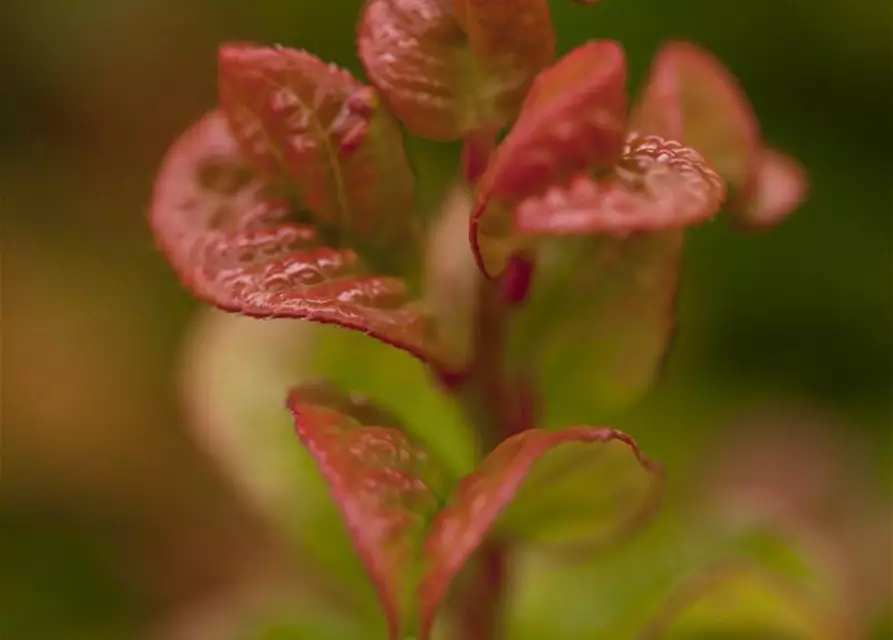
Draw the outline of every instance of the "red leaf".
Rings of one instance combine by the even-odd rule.
[[[418,544],[429,520],[439,508],[438,489],[443,477],[441,471],[424,449],[410,442],[390,417],[361,399],[336,397],[328,390],[298,388],[289,393],[288,403],[299,437],[316,461],[344,517],[348,530],[377,590],[388,620],[390,638],[399,639],[412,612],[410,601]]]
[[[549,187],[543,195],[525,199],[517,206],[515,223],[519,232],[532,235],[586,234],[603,233],[622,236],[639,231],[654,231],[688,226],[712,217],[718,209],[723,198],[724,188],[721,180],[695,151],[659,137],[631,134],[611,178],[598,180],[583,173],[572,179],[569,185]]]
[[[397,278],[370,272],[364,259],[350,248],[331,248],[321,241],[317,228],[299,221],[289,201],[271,197],[269,183],[259,178],[240,153],[223,114],[215,111],[207,115],[175,143],[165,158],[156,181],[150,217],[155,239],[185,285],[198,297],[223,309],[251,316],[301,318],[363,331],[381,340],[407,350],[423,360],[444,361],[432,341],[429,316],[410,301],[406,284]]]
[[[619,157],[625,136],[627,101],[625,84],[627,80],[625,56],[619,43],[612,41],[594,41],[574,49],[553,66],[540,74],[525,101],[519,119],[501,145],[479,190],[486,198],[518,198],[536,193],[549,184],[565,179],[575,172],[589,168],[609,166]]]
[[[304,51],[239,43],[222,45],[219,55],[221,104],[243,153],[271,176],[287,178],[298,189],[302,203],[318,220],[337,227],[341,233],[350,235],[351,241],[378,251],[376,257],[400,257],[407,261],[417,260],[419,239],[418,221],[414,214],[413,176],[404,152],[401,133],[390,115],[380,107],[374,90],[359,83],[347,72]]]
[[[540,195],[551,185],[566,182],[574,173],[603,170],[619,157],[623,144],[627,106],[625,89],[626,77],[625,57],[619,44],[612,41],[595,41],[578,47],[540,75],[525,100],[519,119],[493,156],[490,166],[478,185],[476,206],[471,221],[471,240],[479,264],[489,276],[499,275],[505,268],[510,258],[523,244],[515,235],[514,204],[525,198]]]
[[[648,82],[634,111],[633,124],[638,131],[680,141],[698,150],[729,185],[730,194],[729,209],[743,226],[762,226],[778,220],[796,207],[805,195],[805,176],[800,169],[781,169],[781,162],[766,166],[758,122],[746,95],[732,74],[711,54],[689,43],[675,42],[663,47],[656,56]],[[762,184],[767,179],[773,186]]]
[[[400,119],[414,132],[428,138],[442,140],[462,137],[476,131],[502,128],[515,115],[536,73],[549,62],[554,54],[554,35],[547,0],[504,0],[500,2],[483,2],[475,0],[368,0],[358,27],[358,52],[368,76]]]
[[[513,500],[526,478],[545,455],[572,443],[604,444],[615,439],[625,443],[645,469],[654,472],[654,466],[639,450],[634,440],[621,432],[610,429],[574,427],[558,432],[531,430],[515,435],[502,443],[484,460],[479,469],[462,480],[454,491],[447,506],[434,519],[424,544],[423,552],[429,564],[420,586],[422,638],[427,638],[430,633],[437,610],[453,579],[493,526],[499,516]]]

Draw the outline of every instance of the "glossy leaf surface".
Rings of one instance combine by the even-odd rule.
[[[481,181],[471,227],[472,241],[480,267],[491,277],[503,272],[511,256],[531,242],[530,236],[581,234],[608,234],[622,237],[632,232],[676,228],[702,221],[715,213],[725,193],[722,182],[697,152],[662,137],[626,133],[626,71],[622,48],[612,41],[603,41],[580,46],[539,77],[529,96],[517,124],[499,147],[489,169]]]
[[[257,317],[301,318],[362,331],[435,363],[445,358],[436,345],[429,316],[411,301],[406,281],[374,271],[362,256],[348,244],[326,242],[343,229],[302,219],[298,206],[281,197],[271,195],[272,184],[257,175],[241,154],[222,112],[211,112],[176,142],[166,157],[157,178],[150,218],[156,241],[183,282],[197,297],[225,310]]]
[[[502,2],[484,2],[472,0],[368,0],[358,27],[358,53],[369,77],[398,117],[415,133],[431,139],[444,140],[462,137],[477,131],[502,128],[514,117],[536,73],[550,62],[554,53],[554,34],[547,2],[543,0],[506,0]]]
[[[424,449],[411,442],[386,414],[357,398],[335,398],[327,391],[307,387],[294,389],[289,395],[288,403],[298,435],[317,463],[344,517],[347,528],[375,586],[388,619],[391,638],[398,639],[412,613],[411,600],[418,544],[430,519],[436,512],[440,503],[439,493],[444,479],[443,472]]]
[[[728,209],[738,224],[747,227],[760,227],[779,220],[796,208],[807,194],[805,172],[792,160],[782,160],[780,156],[764,150],[756,117],[741,86],[725,66],[710,53],[686,42],[672,42],[658,52],[643,93],[634,111],[633,124],[639,131],[678,140],[698,150],[729,185]]]
[[[620,443],[629,464],[639,467],[646,485],[652,486],[647,476],[656,469],[640,452],[632,437],[611,429],[575,427],[558,432],[529,430],[505,440],[483,462],[477,470],[460,481],[446,506],[433,521],[424,545],[424,555],[428,564],[420,586],[422,637],[430,631],[437,610],[453,579],[489,533],[547,537],[548,528],[570,518],[588,523],[588,535],[594,538],[608,531],[630,525],[632,511],[638,515],[643,504],[649,504],[653,493],[637,485],[633,491],[627,483],[611,484],[612,478],[603,479],[604,493],[596,491],[604,500],[561,505],[556,522],[550,523],[548,518],[539,519],[549,508],[549,490],[542,482],[567,480],[565,473],[585,475],[588,470],[600,477],[600,464],[606,461],[592,450]],[[505,514],[507,527],[503,532],[496,520]]]
[[[306,52],[279,47],[235,43],[222,46],[219,53],[219,76],[221,104],[243,153],[271,176],[287,179],[289,191],[296,189],[301,203],[319,222],[330,226],[340,238],[394,269],[404,265],[393,263],[394,255],[417,261],[419,240],[413,206],[413,176],[404,152],[400,129],[387,111],[380,107],[375,91],[358,83],[349,73]]]

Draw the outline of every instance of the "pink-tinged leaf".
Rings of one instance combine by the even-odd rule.
[[[505,0],[501,2],[483,2],[475,0],[368,0],[358,25],[358,52],[368,76],[395,113],[413,132],[428,138],[442,140],[460,138],[474,131],[502,128],[514,117],[536,73],[551,61],[554,54],[554,35],[547,0]]]
[[[599,466],[605,461],[594,451],[616,440],[625,445],[627,462],[641,469],[649,488],[655,487],[656,468],[640,451],[632,438],[616,430],[600,428],[574,427],[558,432],[530,430],[516,435],[503,442],[487,457],[479,468],[459,483],[446,506],[433,521],[424,544],[423,553],[428,564],[419,588],[422,639],[428,637],[438,608],[452,581],[489,532],[519,534],[537,538],[540,527],[550,527],[549,518],[555,517],[566,525],[569,517],[581,522],[589,521],[590,540],[627,528],[632,519],[640,517],[642,504],[651,504],[650,500],[643,501],[640,487],[630,494],[627,483],[613,484],[612,477],[602,478]],[[550,514],[545,518],[549,503],[549,487],[541,482],[560,482],[576,471],[594,473],[599,483],[586,485],[585,491],[601,494],[605,501],[593,500],[586,505],[572,505],[583,512]],[[505,515],[506,529],[502,532],[500,515]],[[535,521],[521,517],[525,509]],[[645,494],[653,496],[653,491],[646,489]]]
[[[365,258],[348,243],[331,246],[326,242],[341,229],[305,223],[291,202],[271,195],[271,185],[256,174],[239,150],[222,112],[210,112],[174,144],[165,158],[156,181],[150,219],[156,241],[182,281],[196,296],[222,309],[251,316],[301,318],[362,331],[434,363],[446,362],[434,341],[430,316],[411,300],[406,281],[373,270]]]
[[[390,637],[399,640],[414,614],[413,593],[421,538],[430,520],[438,510],[440,500],[438,494],[445,477],[439,467],[424,449],[411,442],[389,416],[363,400],[333,396],[329,390],[298,388],[289,393],[288,403],[298,436],[316,461],[344,517],[346,526],[376,588],[387,618]]]
[[[272,177],[286,179],[292,190],[296,189],[304,207],[318,220],[331,226],[361,246],[367,246],[380,257],[415,259],[419,250],[418,218],[414,215],[413,175],[404,152],[399,126],[380,105],[375,90],[360,84],[347,72],[300,50],[235,43],[221,46],[219,56],[221,106],[243,153]]]
[[[688,43],[675,42],[665,45],[656,56],[648,82],[633,117],[633,126],[645,133],[653,133],[677,140],[698,150],[728,183],[732,197],[748,197],[755,185],[754,171],[760,136],[757,122],[745,93],[731,73],[712,54]]]
[[[626,88],[627,77],[625,57],[621,45],[613,41],[593,41],[576,48],[538,76],[525,101],[519,119],[498,149],[479,191],[486,198],[519,198],[537,193],[549,184],[566,179],[574,173],[586,169],[600,169],[611,165],[620,156],[625,136],[627,103]]]
[[[600,179],[581,174],[572,178],[568,185],[549,187],[543,195],[529,197],[517,204],[515,223],[519,233],[533,235],[606,234],[622,237],[633,232],[662,230],[689,226],[710,218],[718,211],[724,195],[724,185],[719,177],[694,150],[656,136],[631,134],[611,177]]]
[[[635,133],[630,135],[620,158],[609,174],[595,177],[587,173],[578,173],[566,183],[549,186],[541,194],[530,196],[510,206],[500,203],[495,206],[478,204],[472,226],[479,261],[488,275],[499,274],[511,256],[536,238],[566,235],[606,235],[622,238],[632,233],[662,231],[687,227],[709,219],[717,213],[724,196],[724,184],[719,177],[694,150],[656,136],[643,136]]]
[[[549,241],[541,244],[534,278],[527,304],[517,312],[511,347],[513,358],[526,370],[536,371],[544,398],[545,420],[549,426],[590,418],[609,408],[616,408],[632,402],[652,385],[663,363],[675,326],[675,302],[678,283],[678,266],[683,240],[683,230],[669,230],[656,233],[635,233],[626,238],[590,237]]]
[[[794,158],[780,152],[764,148],[758,161],[757,186],[752,198],[743,206],[735,221],[744,228],[757,229],[773,226],[801,205],[807,196],[809,188],[805,170]]]
[[[539,75],[525,101],[518,121],[495,152],[488,169],[478,185],[476,206],[471,221],[471,240],[479,264],[488,276],[496,276],[504,270],[510,258],[523,244],[515,236],[515,204],[522,199],[542,195],[549,186],[567,182],[574,174],[586,171],[601,171],[612,165],[621,153],[625,133],[627,105],[625,56],[620,45],[612,41],[594,41],[578,47]]]
[[[741,86],[725,66],[710,53],[686,42],[674,42],[664,46],[657,54],[647,83],[633,113],[632,124],[638,131],[680,141],[686,145],[698,150],[729,185],[729,200],[726,204],[735,220],[744,227],[763,227],[778,221],[795,208],[806,195],[806,173],[792,160],[785,159],[764,149],[756,116]]]

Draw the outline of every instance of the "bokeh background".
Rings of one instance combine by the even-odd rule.
[[[215,102],[216,46],[225,39],[259,40],[301,47],[360,72],[351,47],[359,0],[4,0],[0,5],[0,52],[4,61],[0,113],[0,210],[2,214],[2,485],[0,495],[0,638],[135,638],[255,572],[270,556],[264,531],[195,441],[176,386],[185,335],[199,310],[153,247],[145,217],[154,173],[170,141]],[[755,106],[768,142],[799,157],[811,173],[811,199],[794,216],[769,234],[739,236],[721,222],[689,234],[678,338],[665,378],[651,396],[613,420],[680,475],[709,463],[729,439],[760,433],[766,444],[796,422],[778,466],[797,478],[833,463],[859,472],[842,474],[833,498],[843,506],[868,493],[889,505],[893,360],[893,4],[881,0],[811,1],[607,0],[591,8],[559,0],[552,2],[561,52],[591,37],[613,37],[625,43],[635,86],[642,80],[657,44],[668,38],[689,38],[716,52],[740,79]],[[425,187],[434,195],[448,177],[458,149],[411,143]],[[875,582],[889,580],[889,522],[879,517],[868,564],[875,563]],[[889,637],[889,618],[874,622],[876,638]]]

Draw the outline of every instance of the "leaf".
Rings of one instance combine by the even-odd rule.
[[[223,113],[214,110],[178,140],[166,156],[156,181],[150,219],[156,242],[186,287],[201,299],[223,309],[256,317],[300,318],[362,331],[427,361],[446,365],[448,355],[440,352],[429,315],[412,299],[406,281],[371,270],[364,257],[352,248],[326,242],[332,229],[303,221],[290,201],[270,195],[270,183],[257,175],[238,150]]]
[[[625,87],[627,78],[625,57],[621,45],[613,41],[592,41],[575,49],[538,76],[524,103],[518,120],[499,148],[479,188],[485,198],[506,198],[519,199],[539,192],[548,185],[563,180],[586,168],[611,166],[620,155],[625,137],[627,101]]]
[[[504,268],[509,257],[537,238],[564,235],[605,235],[622,238],[632,233],[678,229],[709,219],[717,212],[724,194],[724,184],[695,151],[659,137],[631,134],[620,158],[608,176],[594,177],[586,173],[577,174],[568,183],[550,186],[541,194],[528,197],[513,205],[512,219],[500,219],[500,213],[488,213],[488,203],[479,201],[472,223],[479,263],[488,275],[498,275]]]
[[[576,176],[567,187],[551,187],[541,196],[533,196],[520,202],[515,213],[518,231],[528,235],[606,234],[624,236],[632,232],[661,230],[685,227],[710,218],[718,209],[724,193],[723,183],[695,151],[659,137],[633,134],[629,138],[611,178],[595,180],[586,175]]]
[[[604,233],[620,236],[636,231],[676,228],[704,220],[715,213],[723,196],[723,183],[696,152],[658,136],[626,135],[626,69],[622,47],[613,41],[595,41],[579,47],[539,76],[527,99],[518,122],[497,150],[488,171],[481,180],[471,223],[472,243],[480,266],[491,278],[503,272],[512,256],[527,247],[535,236]]]
[[[550,62],[554,54],[554,34],[547,0],[507,0],[497,3],[478,0],[375,0],[368,0],[360,20],[357,38],[359,55],[369,78],[401,121],[417,135],[437,140],[455,139],[482,130],[502,128],[514,117],[537,72]]]
[[[752,562],[732,562],[715,567],[684,582],[672,596],[662,610],[641,635],[642,639],[716,637],[725,634],[733,634],[737,637],[759,638],[804,638],[831,640],[855,637],[849,625],[808,594],[801,586]]]
[[[757,119],[741,86],[724,65],[711,54],[689,43],[673,42],[664,46],[657,54],[648,81],[633,114],[634,127],[643,133],[656,134],[679,141],[698,150],[729,185],[729,211],[741,225],[751,227],[762,226],[781,219],[799,205],[806,193],[804,172],[792,162],[783,162],[775,155],[767,155],[763,148]]]
[[[289,393],[288,403],[298,436],[316,461],[344,517],[348,530],[374,584],[387,617],[390,637],[398,639],[414,612],[410,599],[414,581],[417,548],[429,520],[439,508],[440,500],[438,494],[444,480],[443,473],[423,448],[410,442],[392,420],[366,404],[349,397],[332,402],[332,394],[316,389],[298,388]]]
[[[744,207],[736,221],[744,228],[759,229],[774,226],[795,209],[806,199],[809,187],[805,170],[792,156],[770,149],[763,149],[758,160],[758,174],[756,191],[751,199]]]
[[[776,529],[771,522],[766,526],[717,527],[716,523],[690,508],[691,500],[687,505],[666,505],[658,519],[635,537],[593,558],[559,558],[528,554],[518,557],[515,567],[515,596],[506,617],[511,623],[505,635],[522,640],[532,640],[544,637],[559,639],[594,638],[658,638],[731,637],[740,638],[815,637],[766,634],[735,628],[735,612],[746,615],[747,605],[771,602],[776,614],[794,611],[799,618],[807,611],[822,613],[813,621],[841,621],[839,603],[823,591],[833,577],[825,572],[824,558],[803,545],[804,539]],[[759,600],[744,600],[727,611],[734,617],[718,619],[725,624],[709,629],[710,635],[647,635],[642,632],[663,629],[665,624],[704,590],[692,589],[697,585],[709,585],[717,575],[750,576],[752,569],[785,589],[763,589]],[[711,602],[711,609],[718,614],[721,598]],[[856,632],[839,638],[862,637]]]
[[[574,445],[582,445],[593,455],[592,445],[619,441],[628,447],[627,457],[654,474],[656,468],[639,451],[633,439],[617,430],[582,427],[572,427],[559,432],[529,430],[505,440],[488,456],[477,470],[464,478],[454,490],[446,506],[433,521],[424,543],[423,552],[428,564],[420,585],[422,638],[430,633],[437,609],[454,577],[490,531],[503,535],[523,533],[535,538],[540,524],[547,529],[550,525],[548,519],[529,521],[512,516],[512,510],[527,510],[530,515],[544,512],[548,505],[548,486],[540,484],[550,477],[561,478],[564,472],[574,472],[590,462],[590,469],[598,473],[599,455],[588,461]],[[607,519],[614,527],[624,528],[631,523],[630,512],[638,513],[642,503],[633,505],[629,494],[621,496],[619,488],[616,495],[610,495],[606,501],[623,513],[621,518],[605,518],[605,503],[597,500],[585,505],[576,505],[582,512],[553,514],[557,520],[574,518],[594,524],[593,519]],[[509,526],[505,531],[494,525],[503,511]],[[563,453],[570,453],[570,459],[556,460]],[[617,487],[605,488],[608,494]]]
[[[682,230],[671,230],[658,233],[636,233],[621,239],[601,236],[555,240],[541,244],[536,273],[527,303],[517,313],[510,351],[518,369],[536,371],[545,406],[562,414],[556,424],[593,418],[606,409],[627,405],[651,386],[663,361],[675,327],[675,302],[678,285],[678,264],[682,246]],[[571,406],[565,406],[560,398],[578,398]]]
[[[220,101],[241,150],[270,176],[285,178],[297,188],[302,204],[317,219],[357,246],[369,249],[374,258],[393,261],[395,255],[407,258],[399,266],[418,260],[419,240],[414,206],[413,177],[403,147],[400,129],[388,112],[380,107],[375,90],[360,84],[347,72],[304,51],[231,42],[219,48]]]

